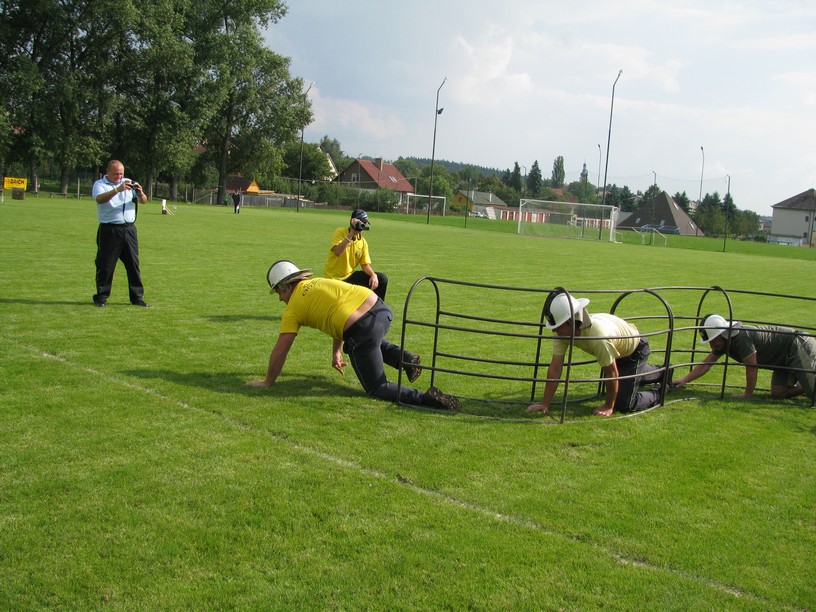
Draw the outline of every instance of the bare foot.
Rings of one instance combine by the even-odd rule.
[[[526,412],[530,413],[533,412],[541,412],[548,413],[549,407],[542,404],[535,404],[527,407]]]

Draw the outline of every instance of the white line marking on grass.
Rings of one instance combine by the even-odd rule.
[[[523,517],[511,515],[453,497],[443,492],[418,485],[399,474],[393,475],[299,443],[286,436],[271,430],[263,430],[218,412],[190,404],[156,390],[87,366],[75,363],[65,358],[29,345],[18,345],[43,358],[52,360],[116,384],[121,385],[185,409],[193,410],[221,420],[244,431],[265,433],[279,442],[285,443],[292,449],[379,480],[395,482],[422,496],[469,511],[500,522],[522,527],[550,536],[588,547],[603,553],[623,565],[668,573],[685,580],[743,599],[776,608],[780,606],[780,602],[767,599],[724,584],[671,567],[652,563],[631,557],[613,549],[587,540],[582,537],[554,530],[545,525]],[[782,604],[782,609],[795,610],[799,608]]]

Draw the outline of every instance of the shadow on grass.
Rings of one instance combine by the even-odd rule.
[[[5,298],[0,298],[0,303],[5,304],[45,305],[89,306],[93,306],[93,300],[89,297],[88,299],[79,301],[61,300],[40,300],[19,298],[15,299]]]
[[[219,393],[257,397],[266,394],[273,396],[285,396],[289,398],[300,396],[305,397],[319,395],[338,397],[347,397],[364,396],[362,389],[358,390],[339,384],[332,378],[318,374],[306,376],[288,376],[271,387],[256,388],[248,386],[246,377],[237,373],[189,372],[177,372],[166,370],[152,370],[139,369],[122,371],[122,374],[145,380],[164,380],[174,384],[200,388]]]
[[[267,322],[274,321],[280,321],[280,315],[267,316],[249,315],[216,315],[207,317],[210,322],[217,323],[231,323],[255,320]]]

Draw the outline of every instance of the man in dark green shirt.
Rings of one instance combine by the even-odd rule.
[[[778,326],[743,326],[739,321],[728,321],[719,315],[712,314],[703,318],[700,330],[701,337],[710,344],[711,353],[685,376],[673,381],[675,386],[681,387],[705,374],[727,350],[731,358],[745,364],[746,386],[742,398],[750,398],[754,392],[759,368],[772,369],[771,394],[773,398],[790,398],[805,393],[808,398],[813,399],[816,364],[816,338],[791,328]]]

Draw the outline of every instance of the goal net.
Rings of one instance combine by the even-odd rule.
[[[520,235],[581,238],[616,242],[615,233],[618,208],[610,205],[548,201],[544,200],[520,199],[518,214],[518,231]]]
[[[426,194],[412,194],[408,194],[405,203],[405,212],[408,214],[419,214],[417,213],[427,214],[429,201],[429,196],[431,201],[431,214],[445,216],[446,212],[446,196],[430,196]]]

